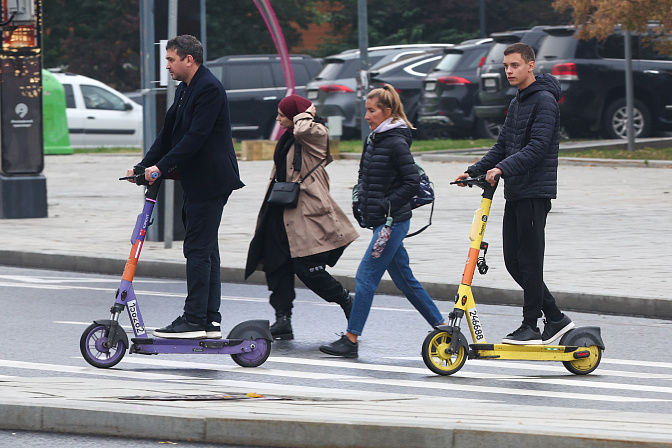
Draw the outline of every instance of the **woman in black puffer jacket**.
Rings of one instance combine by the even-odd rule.
[[[442,324],[444,320],[439,310],[422,286],[415,278],[410,268],[408,254],[402,243],[410,227],[411,201],[419,188],[419,174],[410,151],[411,141],[411,125],[406,118],[399,96],[392,86],[386,84],[383,88],[375,89],[368,94],[366,102],[366,119],[372,131],[368,138],[361,157],[358,184],[359,216],[356,216],[361,226],[373,229],[373,236],[356,274],[356,287],[355,298],[346,333],[338,341],[319,347],[322,352],[335,356],[358,357],[357,337],[361,335],[372,304],[373,297],[383,275],[387,270],[395,284],[432,327]],[[381,249],[381,236],[389,238]]]

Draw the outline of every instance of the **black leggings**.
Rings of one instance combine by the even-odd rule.
[[[266,273],[267,286],[271,292],[270,303],[276,311],[290,314],[295,297],[294,282],[294,274],[311,290],[327,302],[342,303],[347,293],[343,286],[325,270],[328,262],[341,254],[345,248],[339,248],[331,251],[304,257],[287,259],[282,265],[272,271]],[[335,255],[335,251],[340,252]]]

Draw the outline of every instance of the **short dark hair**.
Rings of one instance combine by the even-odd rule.
[[[166,50],[175,50],[182,61],[186,56],[191,55],[193,58],[195,63],[199,65],[203,64],[203,50],[201,42],[198,39],[191,35],[181,35],[173,38],[168,41],[166,46]]]
[[[515,53],[519,53],[524,61],[528,63],[535,60],[535,54],[533,49],[527,44],[518,42],[511,45],[506,48],[504,52],[504,56]]]

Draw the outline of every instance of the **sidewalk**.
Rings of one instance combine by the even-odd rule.
[[[563,309],[672,318],[672,287],[668,267],[672,265],[672,236],[669,225],[672,208],[671,163],[658,170],[584,162],[580,165],[567,164],[563,159],[559,169],[559,194],[548,217],[546,245],[545,281]],[[137,214],[141,212],[143,189],[116,179],[139,160],[137,155],[75,155],[45,157],[45,174],[47,178],[49,217],[41,219],[0,220],[0,264],[27,267],[70,270],[120,275],[130,251],[130,238]],[[422,156],[420,161],[434,183],[437,197],[432,226],[425,232],[406,241],[414,272],[435,300],[453,300],[464,266],[469,244],[468,234],[474,212],[480,204],[480,190],[450,186],[450,181],[478,156],[434,154]],[[220,230],[223,282],[244,282],[243,270],[259,207],[263,197],[271,167],[271,161],[241,162],[239,167],[246,187],[233,193],[225,209]],[[490,268],[486,276],[476,275],[473,282],[477,303],[522,304],[522,293],[505,270],[501,246],[501,220],[504,203],[501,187],[495,195],[485,240],[491,245],[486,258]],[[138,267],[138,275],[183,278],[185,269],[180,240],[169,250],[163,242],[146,242]],[[333,196],[349,216],[351,187],[357,176],[358,160],[338,160],[328,166]],[[360,229],[361,237],[350,246],[332,272],[353,291],[356,269],[370,238],[370,230]],[[411,229],[418,229],[428,222],[429,206],[415,210]],[[389,293],[399,293],[386,275],[379,291]],[[249,281],[263,284],[263,275],[258,272]],[[86,177],[95,172],[97,178]]]
[[[160,375],[154,382],[115,379],[119,374],[85,367],[71,369],[87,378],[71,378],[57,375],[25,378],[0,376],[0,428],[51,431],[210,442],[297,447],[370,447],[405,448],[439,446],[449,448],[500,446],[534,447],[555,446],[627,448],[633,446],[672,447],[672,423],[667,415],[647,413],[505,405],[475,399],[439,399],[373,392],[365,394],[336,390],[332,393],[305,387],[259,382],[220,381],[203,385],[177,375]],[[563,162],[559,169],[559,195],[547,220],[546,281],[564,309],[672,318],[672,295],[670,291],[672,191],[669,164],[660,169],[606,166],[598,162],[572,166]],[[50,217],[30,220],[0,220],[0,264],[120,275],[130,250],[130,236],[142,203],[142,189],[117,179],[140,158],[135,155],[50,156],[45,159]],[[468,236],[473,213],[480,203],[479,190],[449,186],[450,181],[478,156],[429,155],[419,159],[435,184],[437,199],[432,226],[422,234],[406,241],[415,273],[436,300],[453,300],[469,247]],[[240,162],[241,175],[247,186],[230,197],[220,229],[223,282],[242,282],[246,253],[272,162]],[[521,304],[521,293],[506,272],[501,255],[501,218],[504,202],[501,188],[495,197],[486,239],[490,244],[488,275],[474,277],[477,302]],[[162,242],[147,242],[143,249],[137,275],[183,278],[184,266],[180,241],[167,250]],[[328,166],[335,200],[350,214],[350,191],[359,166],[356,160],[339,160]],[[350,246],[333,272],[353,289],[355,271],[371,233],[362,228],[361,237]],[[412,230],[427,223],[429,209],[425,206],[414,213]],[[388,279],[381,286],[381,291],[397,291]],[[265,393],[266,398],[246,398],[249,392]],[[263,276],[256,273],[252,281],[262,283]]]
[[[672,425],[668,415],[574,408],[570,412],[565,408],[506,405],[479,400],[454,398],[450,400],[374,392],[363,394],[336,391],[332,394],[318,393],[308,387],[293,386],[289,392],[280,385],[256,382],[256,387],[275,394],[257,398],[247,398],[255,384],[234,385],[235,381],[218,381],[208,386],[199,386],[178,380],[173,383],[71,378],[0,378],[0,429],[14,429],[151,438],[167,441],[186,440],[204,442],[279,447],[418,448],[438,447],[445,448],[506,447],[528,448],[551,447],[596,448],[672,447]]]

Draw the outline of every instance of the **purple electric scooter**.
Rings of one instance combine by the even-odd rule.
[[[133,176],[120,178],[120,180],[133,179],[137,185],[147,185],[143,212],[138,216],[131,240],[132,248],[126,264],[119,289],[116,291],[115,302],[111,309],[111,317],[107,320],[97,320],[86,329],[80,338],[80,350],[85,360],[94,367],[109,368],[120,362],[128,348],[131,353],[150,355],[167,353],[182,354],[229,354],[238,365],[245,367],[255,367],[263,364],[270,355],[272,338],[269,320],[251,320],[240,323],[231,330],[226,339],[172,339],[149,337],[140,310],[132,284],[140,253],[143,245],[162,179],[158,177],[151,186],[144,178],[145,167],[135,166]],[[127,334],[117,320],[126,307],[134,334],[130,346]]]

